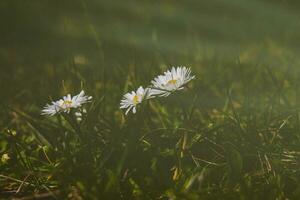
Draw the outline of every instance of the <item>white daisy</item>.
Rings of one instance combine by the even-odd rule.
[[[137,90],[136,92],[134,91],[131,92],[124,95],[122,101],[121,99],[120,108],[123,109],[127,109],[125,114],[127,115],[130,110],[132,109],[133,113],[136,113],[136,106],[142,102],[143,100],[152,98],[152,96],[151,89],[149,88],[144,89],[141,85]]]
[[[43,109],[41,113],[43,115],[48,115],[52,116],[61,111],[61,109],[57,104],[56,106],[56,102],[52,102],[52,104],[47,104]]]
[[[183,66],[175,68],[176,67],[172,67],[172,69],[165,72],[164,71],[164,75],[160,75],[155,78],[151,83],[153,84],[152,93],[154,95],[164,96],[165,97],[170,95],[174,91],[183,89],[185,84],[189,82],[191,80],[195,78],[196,77],[191,75],[191,69]]]
[[[42,111],[42,115],[50,115],[52,116],[57,113],[61,112],[65,112],[69,113],[71,108],[77,108],[81,106],[83,104],[88,102],[93,98],[90,96],[86,96],[83,90],[77,95],[72,97],[71,96],[70,94],[69,94],[61,99],[57,101],[53,101],[51,104],[47,104]]]

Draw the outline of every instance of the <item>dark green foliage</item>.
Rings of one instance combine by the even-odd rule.
[[[242,0],[182,1],[157,1],[149,0],[131,1],[77,0],[25,1],[5,0],[0,2],[1,19],[0,76],[1,95],[0,106],[0,199],[18,198],[83,199],[185,199],[189,200],[241,199],[245,200],[262,199],[300,199],[300,124],[299,119],[300,99],[299,92],[300,66],[298,40],[299,3],[295,1]],[[118,106],[123,94],[140,86],[148,86],[152,78],[174,65],[185,65],[191,68],[196,77],[184,90],[175,93],[166,98],[157,98],[139,106],[137,114],[125,116]],[[87,113],[79,123],[75,119],[73,113],[47,117],[39,115],[42,107],[47,103],[69,93],[76,94],[82,89],[93,96],[93,101],[86,105]]]

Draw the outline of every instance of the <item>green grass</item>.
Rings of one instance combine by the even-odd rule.
[[[300,195],[300,121],[299,117],[300,101],[299,90],[300,78],[298,36],[299,3],[291,1],[230,0],[196,1],[111,1],[89,0],[23,2],[14,0],[0,2],[1,19],[0,76],[1,95],[0,106],[0,156],[8,153],[10,160],[0,160],[0,199],[18,198],[83,199],[287,199],[299,199]],[[196,77],[185,90],[179,91],[166,98],[154,99],[140,106],[137,113],[125,116],[119,105],[123,94],[140,86],[147,86],[154,77],[172,66],[183,65],[191,68]],[[76,94],[82,89],[94,99],[86,107],[88,112],[81,124],[75,124],[67,114],[51,117],[40,116],[41,109],[47,103],[69,93]]]

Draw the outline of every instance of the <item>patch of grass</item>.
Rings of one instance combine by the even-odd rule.
[[[297,27],[294,20],[299,14],[294,11],[297,4],[290,1],[283,2],[255,1],[217,1],[205,2],[189,1],[185,3],[142,1],[115,2],[82,0],[62,3],[60,8],[52,2],[36,4],[12,1],[0,4],[4,15],[17,11],[12,23],[1,37],[4,42],[0,49],[1,66],[0,80],[1,90],[0,129],[0,198],[5,199],[12,197],[30,199],[39,198],[68,199],[298,199],[300,195],[299,181],[300,177],[299,163],[300,153],[299,120],[299,81],[300,73],[297,42]],[[179,91],[166,98],[154,99],[140,106],[137,113],[125,116],[119,105],[123,94],[140,86],[148,86],[152,78],[174,65],[185,65],[191,68],[196,77],[185,90]],[[77,94],[82,88],[93,97],[93,101],[86,105],[87,113],[81,122],[72,119],[72,113],[48,117],[39,114],[46,103],[68,93]]]

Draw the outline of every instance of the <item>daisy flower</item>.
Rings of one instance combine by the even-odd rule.
[[[190,81],[196,77],[191,75],[191,69],[183,66],[175,68],[176,67],[172,67],[172,69],[167,71],[162,75],[157,76],[151,83],[153,84],[152,92],[154,96],[155,95],[163,96],[165,97],[170,95],[174,91],[183,89],[185,84],[186,84]]]
[[[137,90],[136,92],[134,91],[131,92],[124,95],[122,101],[121,99],[120,108],[123,109],[127,109],[125,114],[127,115],[130,110],[132,109],[133,113],[136,113],[136,109],[137,105],[141,103],[143,100],[152,98],[152,90],[149,88],[144,89],[141,85]]]
[[[73,96],[73,97],[69,94],[61,99],[57,101],[53,101],[51,104],[47,104],[42,111],[42,115],[49,115],[53,116],[54,114],[62,112],[66,112],[69,113],[71,109],[72,108],[76,108],[81,107],[81,105],[86,103],[90,101],[93,98],[90,96],[86,96],[83,90],[77,95]]]
[[[61,111],[61,109],[57,104],[57,102],[52,102],[52,104],[47,104],[43,109],[41,113],[43,115],[48,115],[52,116]]]

